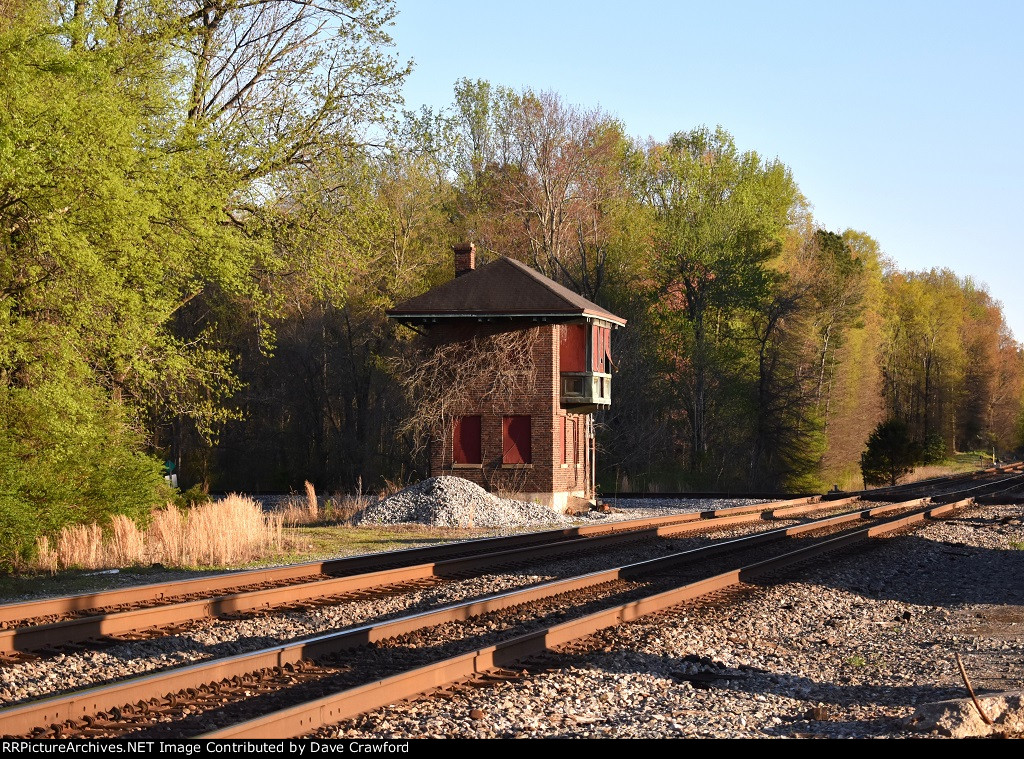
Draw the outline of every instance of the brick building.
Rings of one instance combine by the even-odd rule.
[[[475,351],[475,371],[455,381],[463,386],[443,389],[452,408],[431,436],[430,457],[431,476],[446,474],[464,477],[492,491],[511,493],[564,511],[572,498],[592,499],[594,489],[593,412],[611,405],[611,330],[625,326],[626,321],[519,262],[503,257],[477,269],[473,245],[455,246],[455,278],[388,311],[388,316],[423,333],[434,347],[457,362]]]

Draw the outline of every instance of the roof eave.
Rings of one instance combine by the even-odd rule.
[[[569,319],[583,317],[588,317],[603,320],[621,327],[626,326],[626,320],[611,314],[587,310],[579,311],[548,311],[496,312],[471,311],[463,312],[430,312],[394,311],[385,311],[387,318],[402,321],[441,319],[509,319],[520,318]]]

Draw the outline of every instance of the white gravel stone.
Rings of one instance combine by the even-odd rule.
[[[467,528],[471,527],[492,528],[569,524],[573,520],[541,504],[501,498],[485,490],[478,485],[461,477],[441,476],[429,478],[406,488],[368,507],[361,516],[360,524],[418,523],[436,526]]]
[[[762,501],[747,499],[607,499],[616,511],[609,513],[593,511],[578,517],[561,514],[544,505],[500,497],[488,492],[475,483],[459,477],[441,476],[426,479],[368,507],[361,517],[361,524],[417,523],[437,526],[466,528],[470,527],[508,529],[527,527],[570,525],[603,520],[627,519],[671,513],[686,513],[708,509],[755,504]]]

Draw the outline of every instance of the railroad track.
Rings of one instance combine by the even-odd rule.
[[[895,486],[876,488],[848,493],[840,493],[836,496],[858,496],[863,500],[891,500],[892,496],[899,495],[907,497],[934,496],[940,494],[945,490],[959,492],[965,488],[966,483],[982,480],[977,486],[981,492],[990,487],[997,490],[1001,487],[1005,477],[1024,471],[1024,462],[1015,462],[1006,465],[990,467],[985,469],[927,479]]]
[[[965,481],[988,479],[1004,474],[1024,471],[1024,462],[1015,462],[1007,464],[948,475],[944,475],[892,486],[885,486],[857,491],[830,491],[820,496],[824,500],[853,497],[859,497],[865,500],[897,500],[898,496],[924,489],[933,492],[938,488],[947,486],[957,488]],[[758,494],[709,492],[693,493],[676,492],[672,493],[623,492],[615,494],[615,498],[646,500],[651,499],[674,498],[759,498]]]
[[[823,501],[814,497],[764,504],[748,505],[473,541],[270,569],[220,575],[175,583],[162,583],[112,591],[4,605],[0,611],[0,654],[15,662],[18,654],[37,652],[56,654],[70,646],[91,642],[104,643],[181,631],[190,623],[251,613],[266,613],[397,594],[437,582],[596,551],[612,549],[640,541],[713,531],[774,518],[791,518],[816,511],[833,510],[856,500]]]
[[[58,598],[0,605],[0,663],[15,661],[26,652],[61,653],[87,642],[105,643],[182,631],[191,623],[242,614],[301,608],[398,593],[417,587],[425,587],[442,578],[455,578],[546,557],[571,555],[575,551],[605,548],[647,538],[686,534],[754,521],[764,512],[774,518],[796,517],[849,504],[868,494],[876,501],[913,488],[917,497],[925,497],[919,482],[908,486],[868,491],[835,499],[826,494],[770,503],[484,539],[265,569],[251,570]],[[930,486],[1020,471],[1024,464],[1011,465],[933,480]],[[980,495],[993,485],[983,484],[973,495]]]
[[[491,673],[501,679],[502,667],[613,625],[667,608],[856,543],[912,526],[971,504],[970,498],[939,506],[923,504],[918,499],[828,517],[575,577],[565,578],[506,593],[279,646],[56,696],[0,710],[0,733],[9,735],[120,736],[144,739],[155,736],[244,737],[302,735],[352,715],[446,684]],[[869,527],[848,528],[863,519],[874,523]]]
[[[161,734],[153,723],[166,721],[165,736],[201,735],[212,723],[230,731],[256,713],[258,722],[292,717],[267,717],[286,709],[307,709],[299,723],[311,726],[308,709],[320,710],[322,725],[371,708],[365,678],[381,680],[382,671],[365,652],[380,650],[385,658],[393,658],[397,650],[444,652],[463,644],[458,641],[487,642],[488,646],[471,651],[473,662],[498,663],[473,675],[458,675],[450,683],[465,677],[501,680],[511,676],[500,668],[519,644],[512,645],[506,638],[534,640],[538,630],[548,630],[541,637],[550,642],[560,639],[572,618],[606,614],[607,608],[586,614],[595,607],[619,608],[621,620],[658,602],[651,597],[709,587],[738,572],[741,581],[757,576],[761,568],[776,566],[779,556],[755,556],[749,551],[765,551],[770,544],[812,538],[827,551],[880,533],[845,529],[853,521],[891,517],[873,530],[905,529],[907,525],[968,505],[963,497],[949,506],[923,505],[921,499],[852,512],[691,549],[653,560],[556,580],[490,597],[480,598],[334,634],[322,635],[236,656],[151,674],[103,687],[85,689],[0,710],[0,734],[41,735],[126,736]],[[645,530],[663,538],[698,530],[762,520],[765,515],[784,520],[843,505],[840,501],[825,502],[814,497],[783,503],[763,504],[658,518],[645,524],[598,525],[542,533],[538,545],[530,546],[530,535],[513,536],[511,548],[506,537],[399,552],[392,557],[356,557],[343,569],[329,561],[273,570],[294,573],[293,577],[314,578],[298,585],[343,579],[305,568],[331,566],[331,571],[350,578],[358,575],[358,561],[365,567],[381,566],[375,559],[410,570],[426,550],[442,549],[472,561],[485,561],[476,550],[498,547],[506,554],[537,547],[555,553],[557,543],[585,543],[597,538],[625,538],[631,529],[634,538]],[[453,655],[462,664],[408,661],[405,669],[383,676],[403,682],[399,692],[445,671],[463,671],[466,653]],[[441,630],[479,618],[485,620],[483,628],[456,636],[441,633],[428,643],[422,629]],[[239,576],[254,577],[252,572],[199,579],[217,592],[219,582],[246,593],[246,583],[239,584]],[[1024,479],[1015,473],[1020,465],[1005,468],[1000,484],[981,483],[980,488],[1008,490]],[[524,607],[526,628],[502,624],[486,615],[505,614]],[[323,707],[324,693],[346,693],[342,706]],[[794,553],[793,562],[806,561],[815,555],[810,546]],[[166,593],[172,584],[148,587],[165,593],[154,598],[178,599],[181,593]],[[441,558],[431,570],[434,578],[449,572]],[[550,605],[554,597],[570,600],[564,611]],[[723,570],[714,577],[697,577],[715,567]],[[277,577],[278,589],[287,588],[288,578]],[[353,645],[358,646],[359,655],[344,657]],[[742,545],[747,562],[733,554]],[[57,599],[68,605],[80,604],[81,600]],[[397,698],[388,685],[388,704]],[[688,566],[689,577],[680,573],[679,566]],[[562,621],[544,625],[561,614]],[[845,502],[856,502],[856,497],[846,496]],[[352,713],[354,703],[365,705]],[[259,586],[251,593],[269,590]]]

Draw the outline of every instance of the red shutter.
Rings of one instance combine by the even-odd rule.
[[[581,372],[586,371],[585,361],[586,353],[586,338],[585,325],[570,325],[561,325],[560,332],[559,372]]]
[[[532,463],[531,438],[531,416],[504,416],[503,421],[503,464],[524,464]]]
[[[592,371],[606,373],[610,371],[610,367],[607,366],[606,358],[610,355],[610,328],[594,325],[592,328]]]
[[[456,419],[453,435],[453,461],[457,464],[482,464],[481,449],[481,415],[463,416]]]
[[[567,428],[568,420],[567,416],[561,416],[561,463],[566,465],[567,461]]]

